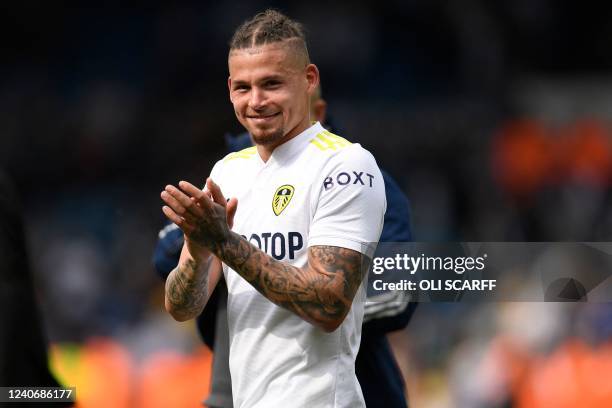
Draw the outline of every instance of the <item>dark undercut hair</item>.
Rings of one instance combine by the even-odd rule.
[[[230,56],[233,50],[245,49],[275,43],[283,43],[290,47],[298,56],[302,58],[305,64],[310,63],[303,25],[291,19],[278,11],[269,9],[257,14],[252,18],[244,22],[235,32],[230,42]]]

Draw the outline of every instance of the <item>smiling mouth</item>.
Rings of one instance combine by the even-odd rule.
[[[275,117],[279,115],[281,113],[279,112],[276,113],[268,115],[249,116],[246,117],[249,119],[260,121],[264,121]]]

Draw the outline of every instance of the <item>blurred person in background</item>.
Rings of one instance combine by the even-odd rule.
[[[406,327],[418,303],[408,301],[400,292],[392,292],[396,296],[391,296],[387,293],[375,292],[368,285],[367,301],[365,309],[360,348],[356,360],[356,374],[362,389],[367,407],[404,407],[408,404],[404,391],[404,382],[385,334]],[[227,288],[222,278],[204,310],[197,318],[199,332],[206,345],[214,350],[211,387],[210,394],[203,404],[211,407],[232,407],[231,381],[229,369],[229,338],[227,322]],[[385,183],[385,190],[387,205],[380,242],[407,242],[413,240],[410,225],[410,207],[408,199],[391,176],[385,171],[381,170]],[[174,223],[169,223],[160,232],[154,255],[154,264],[159,275],[165,280],[170,272],[177,266],[184,241],[183,233]],[[320,85],[311,98],[310,112],[312,120],[321,122],[327,130],[334,131],[327,117],[327,103],[321,96]],[[242,150],[253,145],[250,135],[246,132],[237,136],[226,135],[226,142],[229,152]]]
[[[179,183],[180,189],[169,185],[162,193],[164,214],[184,231],[185,240],[178,265],[166,279],[166,307],[175,319],[182,321],[199,316],[223,271],[228,287],[228,321],[230,337],[230,366],[234,404],[267,406],[285,404],[296,406],[328,405],[341,406],[365,406],[355,372],[355,359],[359,345],[365,293],[362,287],[363,272],[381,234],[386,204],[382,177],[371,155],[362,148],[326,131],[319,123],[310,124],[309,99],[318,85],[319,70],[310,62],[301,25],[275,11],[267,10],[244,23],[235,33],[230,46],[228,87],[237,118],[249,132],[257,146],[229,155],[214,166],[204,192],[186,181]],[[367,174],[370,182],[337,182],[335,189],[330,179],[351,170],[357,175]],[[273,170],[267,188],[253,188],[258,180],[267,178],[258,171]],[[213,179],[223,186],[227,195],[240,197],[242,209],[234,220],[238,203],[235,198],[226,201],[220,188]],[[271,233],[270,245],[261,232],[269,229],[294,232]],[[296,191],[298,201],[280,217]],[[266,192],[279,183],[280,187],[271,196]],[[274,217],[263,209],[268,208],[270,198]],[[314,171],[304,172],[305,166]]]
[[[25,239],[22,213],[17,194],[7,176],[0,171],[0,256],[2,260],[0,271],[0,387],[59,387],[58,383],[49,371],[46,340],[35,296]],[[53,403],[52,406],[71,406],[71,403]]]

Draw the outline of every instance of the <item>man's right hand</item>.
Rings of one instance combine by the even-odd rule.
[[[185,238],[185,246],[191,257],[198,263],[208,260],[211,253],[205,244],[206,240],[202,238],[203,230],[207,227],[201,222],[205,212],[204,206],[210,207],[211,202],[224,208],[227,228],[231,230],[237,208],[237,199],[226,200],[218,185],[208,178],[204,190],[200,190],[192,184],[184,181],[179,182],[180,189],[171,185],[166,186],[165,190],[161,192],[161,198],[168,205],[161,208],[165,215],[183,231]]]

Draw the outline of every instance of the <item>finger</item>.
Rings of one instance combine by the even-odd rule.
[[[226,211],[227,217],[227,222],[230,229],[233,227],[234,219],[234,217],[236,213],[238,204],[238,200],[235,198],[231,198],[227,203]]]
[[[205,193],[205,192],[200,189],[192,184],[186,181],[180,181],[178,185],[186,194],[197,199],[199,199],[206,194]]]
[[[208,197],[210,201],[213,201],[213,198],[211,193],[207,187],[206,184],[206,180],[204,184],[203,190],[202,190],[204,194]]]
[[[212,201],[212,196],[210,192],[206,187],[205,184],[202,190],[200,190],[201,193],[207,197]],[[196,203],[198,202],[196,198],[192,197],[191,197]]]
[[[188,182],[184,181],[180,181],[179,186],[184,192],[188,194],[199,204],[197,208],[206,208],[210,207],[211,202],[210,193],[209,193],[198,188],[192,184]]]
[[[172,185],[167,185],[164,190],[169,194],[173,196],[183,207],[187,208],[191,203],[190,197],[178,188]]]
[[[214,202],[223,206],[226,206],[226,201],[220,188],[210,177],[206,179],[206,184],[207,188],[211,194]]]
[[[193,222],[194,216],[198,216],[202,214],[202,209],[195,206],[189,199],[190,204],[190,208],[187,208],[173,196],[165,190],[160,193],[160,195],[163,201],[178,215],[189,220],[191,222]]]
[[[209,190],[205,187],[205,189],[203,191],[206,196],[212,201],[213,199],[212,195]]]
[[[184,213],[186,211],[185,207],[181,205],[182,204],[166,191],[165,190],[161,192],[160,196],[165,203],[176,212],[180,214]]]
[[[168,206],[163,206],[162,211],[167,218],[174,223],[186,233],[190,232],[194,227],[186,220],[175,212]]]
[[[198,217],[202,215],[202,211],[199,207],[194,205],[190,197],[174,186],[168,185],[164,190],[170,195],[183,207],[184,211],[179,208],[173,208],[178,214],[182,216],[189,212]]]
[[[199,207],[201,207],[200,203],[198,202],[196,198],[192,197],[190,198],[191,200],[194,204],[195,205]]]

